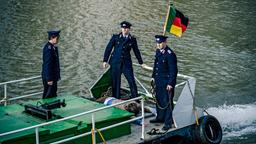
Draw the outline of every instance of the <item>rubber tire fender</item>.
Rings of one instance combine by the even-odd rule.
[[[203,144],[219,144],[221,142],[222,138],[222,130],[221,126],[219,122],[214,116],[210,115],[208,115],[200,117],[199,122],[199,126],[196,126],[196,132],[197,142]]]

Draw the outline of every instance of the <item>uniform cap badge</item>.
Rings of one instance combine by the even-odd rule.
[[[131,29],[129,28],[133,25],[132,24],[126,21],[124,21],[120,23],[122,29],[123,28],[128,28]]]

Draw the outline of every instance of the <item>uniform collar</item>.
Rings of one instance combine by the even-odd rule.
[[[125,37],[123,38],[129,37],[127,38],[131,39],[131,34],[129,33],[126,37],[121,33],[119,33],[119,38]]]
[[[165,53],[165,49],[161,49],[160,51],[163,55]]]
[[[155,57],[159,57],[161,54],[161,52],[158,48],[156,51]]]
[[[55,45],[53,44],[52,44],[49,40],[48,43],[50,45]]]
[[[168,46],[164,47],[166,48],[161,49],[157,49],[156,51],[156,55],[154,56],[158,57],[165,54],[165,53],[169,51],[168,48]]]
[[[159,52],[162,54],[166,54],[165,53],[167,49],[167,47],[160,49],[159,48]]]
[[[56,45],[58,44],[54,44],[48,41],[49,42],[47,43],[53,47],[58,47]]]
[[[53,44],[48,41],[48,49],[52,49],[57,50],[59,48],[57,46]]]
[[[162,54],[165,54],[168,50],[168,46],[166,44],[166,47],[160,50]]]

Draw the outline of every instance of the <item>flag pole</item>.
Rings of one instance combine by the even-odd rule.
[[[165,21],[164,27],[163,36],[165,36],[166,32],[166,28],[167,22],[169,15],[170,9],[171,3],[170,5],[170,0],[169,0],[168,9]]]

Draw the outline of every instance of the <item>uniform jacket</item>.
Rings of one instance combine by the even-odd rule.
[[[43,57],[42,74],[42,78],[47,81],[56,81],[60,80],[60,72],[59,57],[58,48],[52,44],[48,42],[44,47],[43,50]]]
[[[119,64],[123,61],[126,65],[127,64],[131,65],[132,63],[130,52],[132,48],[137,59],[139,64],[142,64],[143,62],[142,58],[141,57],[140,51],[139,51],[136,38],[132,36],[129,33],[128,38],[124,38],[121,33],[118,34],[114,34],[108,44],[105,50],[103,61],[104,62],[109,62],[111,66],[112,65]],[[110,56],[111,54],[111,58]]]
[[[164,86],[170,85],[174,88],[176,84],[176,79],[178,71],[177,64],[177,59],[175,54],[167,45],[163,52],[162,52],[158,49],[157,48],[155,58],[153,72],[152,76],[155,80],[156,86]]]

